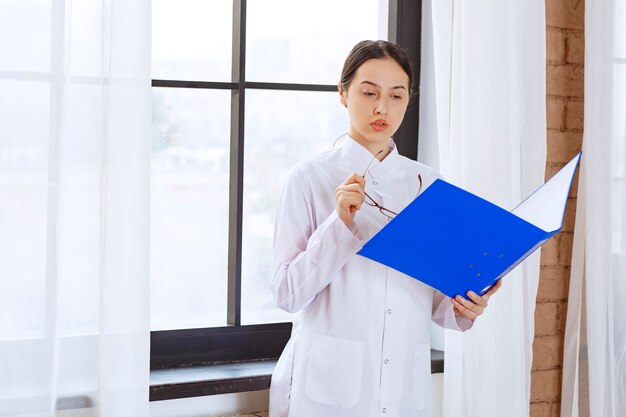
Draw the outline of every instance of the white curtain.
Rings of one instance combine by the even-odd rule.
[[[599,0],[585,3],[585,94],[584,111],[585,123],[583,143],[584,157],[580,176],[565,340],[561,409],[562,417],[586,416],[601,417],[625,416],[626,412],[626,257],[626,183],[625,179],[626,151],[626,0]]]
[[[0,416],[74,416],[139,417],[148,416],[149,347],[149,251],[150,95],[150,0],[1,0],[0,11]]]
[[[507,209],[511,209],[543,183],[546,160],[545,2],[536,0],[523,2],[440,0],[423,2],[422,83],[420,109],[420,159],[438,168],[447,179]],[[443,413],[446,417],[529,416],[530,374],[534,328],[534,311],[539,272],[539,256],[537,252],[507,276],[500,291],[492,298],[485,314],[478,319],[473,329],[465,333],[446,332]]]

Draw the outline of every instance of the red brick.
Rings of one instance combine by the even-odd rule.
[[[561,371],[557,369],[545,370],[534,371],[532,375],[531,386],[531,401],[536,402],[552,402],[560,399],[561,383]]]
[[[566,103],[565,109],[565,129],[570,130],[576,130],[581,131],[584,127],[584,102],[580,100],[575,101],[571,100]]]
[[[547,62],[557,64],[561,64],[565,63],[566,55],[566,34],[560,29],[552,29],[548,28],[546,35],[546,56]]]
[[[560,326],[559,317],[559,304],[554,302],[541,302],[536,304],[535,313],[535,336],[542,336],[555,335],[559,333],[559,324]]]
[[[553,163],[567,163],[581,150],[583,137],[583,133],[579,132],[565,131],[565,132],[549,129],[547,133],[547,161]]]
[[[531,403],[530,406],[530,417],[551,417],[550,412],[551,404],[547,402],[539,402],[535,403]]]
[[[566,209],[563,221],[563,225],[561,230],[567,232],[573,232],[575,227],[575,219],[576,215],[577,199],[570,197],[567,201]]]
[[[558,234],[549,239],[541,248],[540,261],[540,265],[543,267],[559,267],[559,242],[560,238]]]
[[[552,162],[548,159],[546,166],[544,181],[548,180],[558,172],[565,164],[564,162]]]
[[[571,264],[573,244],[573,232],[560,232],[559,253],[559,264],[563,266],[570,266]]]
[[[567,299],[569,290],[569,269],[558,267],[541,267],[537,297],[537,301],[561,301]]]
[[[548,96],[546,101],[547,115],[547,129],[553,129],[564,130],[565,126],[565,111],[566,99],[554,96]]]
[[[582,98],[584,95],[584,70],[582,65],[567,64],[565,65],[554,65],[548,64],[546,76],[547,80],[547,93],[550,95],[554,95],[564,97],[571,97]]]
[[[538,370],[553,369],[562,367],[563,359],[563,340],[562,335],[556,335],[552,336],[543,336],[535,337],[533,345],[533,359],[532,370]]]
[[[565,59],[567,63],[580,64],[584,64],[584,32],[580,31],[568,31],[565,37]]]
[[[546,81],[547,152],[546,179],[550,178],[581,150],[584,125],[584,0],[546,0]],[[572,249],[578,184],[578,173],[573,183],[564,218],[562,231],[547,242],[541,249],[541,269],[535,314],[535,340],[533,346],[534,355],[531,376],[531,394],[530,417],[560,417],[560,400],[563,335],[565,328],[569,290],[571,253]]]
[[[584,27],[584,0],[546,0],[546,23],[548,27],[572,29],[577,29],[582,30]]]

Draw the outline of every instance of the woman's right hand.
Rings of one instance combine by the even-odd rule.
[[[346,225],[351,225],[357,210],[359,210],[364,200],[365,194],[364,195],[365,180],[363,176],[354,173],[344,181],[336,190],[336,210],[339,217]]]

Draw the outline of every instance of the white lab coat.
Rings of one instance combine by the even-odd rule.
[[[376,262],[356,254],[357,250],[389,221],[377,208],[363,204],[350,227],[346,226],[336,213],[335,189],[352,173],[362,174],[374,155],[348,136],[342,145],[298,164],[291,172],[283,193],[276,220],[271,285],[276,306],[290,312],[299,312],[291,338],[280,358],[272,377],[270,393],[270,417],[375,417],[431,417],[430,368],[430,319],[442,326],[463,331],[471,327],[473,321],[463,318],[455,319],[450,300],[425,284]],[[366,177],[366,191],[378,203],[395,212],[402,210],[418,193],[418,173],[423,181],[423,190],[437,178],[437,173],[428,167],[400,155],[392,142],[393,151],[381,162],[374,160]]]

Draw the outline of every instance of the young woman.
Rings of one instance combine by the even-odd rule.
[[[417,280],[357,254],[359,248],[439,176],[429,167],[399,155],[392,138],[402,121],[412,93],[413,75],[409,59],[396,45],[383,41],[362,41],[355,46],[346,59],[338,86],[341,104],[347,108],[350,123],[348,136],[340,146],[297,164],[288,178],[277,216],[271,284],[276,305],[289,312],[300,312],[290,339],[273,374],[270,395],[270,417],[313,417],[430,416],[430,320],[446,328],[464,331],[471,327],[475,318],[483,312],[489,298],[500,286],[500,282],[482,297],[470,292],[471,302],[462,297],[450,299]]]

